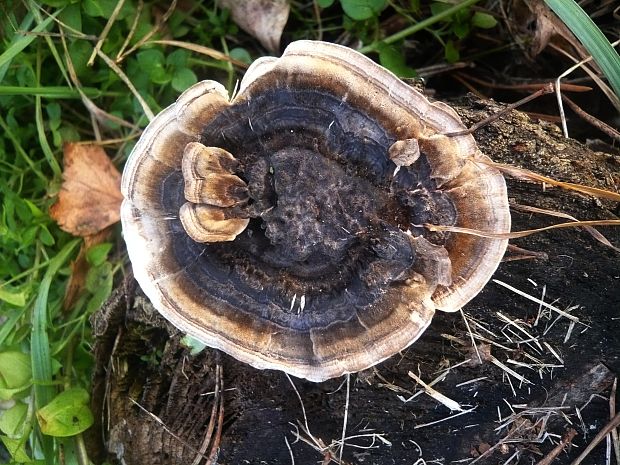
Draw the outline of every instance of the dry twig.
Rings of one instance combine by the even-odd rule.
[[[208,457],[209,463],[213,463],[215,456],[214,455],[219,447],[222,426],[220,417],[223,419],[223,385],[222,366],[218,361],[217,363],[215,373],[215,379],[214,398],[209,423],[199,450],[200,454],[197,455],[192,464],[193,465],[199,465],[203,458],[211,441],[216,424],[216,417],[217,419],[217,427],[216,436],[212,446]]]
[[[561,53],[576,63],[576,64],[564,71],[556,80],[556,94],[560,111],[563,112],[561,95],[560,92],[561,89],[560,84],[561,79],[571,73],[576,69],[581,67],[596,83],[603,92],[618,111],[620,111],[620,100],[609,86],[589,67],[585,65],[593,58],[590,56],[582,60],[577,59],[563,49],[550,42],[549,46]],[[620,40],[612,44],[614,47],[620,44]],[[565,132],[565,136],[568,137],[567,131],[564,127]]]
[[[88,66],[92,66],[94,62],[96,56],[100,50],[111,28],[119,14],[126,0],[118,0],[117,4],[113,11],[100,35],[91,55],[87,63]]]
[[[620,142],[620,133],[614,128],[595,117],[591,115],[582,109],[573,101],[565,95],[562,96],[563,101],[567,103],[572,110],[581,118],[590,124],[606,134],[613,139]]]
[[[542,95],[554,92],[553,91],[553,85],[549,83],[537,91],[530,95],[514,103],[507,106],[500,111],[491,115],[475,124],[469,128],[464,130],[451,133],[443,134],[448,137],[456,137],[471,134],[480,128],[489,124],[498,119],[503,115],[516,108]]]
[[[176,7],[178,0],[172,0],[168,8],[161,18],[153,28],[139,40],[127,51],[123,53],[116,56],[115,62],[119,63],[125,59],[129,55],[145,44],[159,31],[161,27],[170,17],[174,11]]]
[[[561,442],[552,450],[541,460],[536,465],[551,465],[555,459],[573,439],[577,434],[575,430],[571,428],[563,437]]]
[[[613,430],[619,426],[620,426],[620,413],[617,413],[593,439],[578,457],[570,465],[579,465],[596,446]]]
[[[610,418],[613,418],[616,414],[616,402],[617,378],[615,378],[611,388],[610,396],[609,400]],[[616,461],[616,465],[620,465],[620,444],[618,431],[617,427],[611,430],[611,436],[614,448],[615,457]]]
[[[479,456],[469,463],[469,465],[472,465],[486,457],[490,455],[498,448],[507,442],[511,438],[517,434],[521,430],[521,425],[519,425],[511,431],[503,438]]]
[[[474,82],[489,88],[496,89],[523,91],[531,92],[539,89],[548,83],[534,83],[512,84],[501,84],[488,81],[463,73],[458,73],[460,77]],[[573,92],[578,93],[591,91],[592,87],[565,83],[562,83],[560,89],[564,92]]]

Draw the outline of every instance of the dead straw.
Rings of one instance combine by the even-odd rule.
[[[495,279],[491,280],[497,284],[510,290],[515,293],[551,310],[555,311],[557,313],[562,316],[578,323],[582,324],[578,317],[576,317],[548,303],[530,295],[502,281]]]
[[[510,203],[510,207],[519,211],[528,212],[568,219],[574,221],[579,221],[578,219],[568,214],[562,212],[551,210],[525,205]],[[620,250],[611,244],[607,238],[594,228],[587,226],[583,228],[599,242],[608,247],[615,249],[616,251],[620,251]]]
[[[573,221],[555,224],[544,227],[526,230],[501,233],[497,233],[484,231],[468,228],[444,225],[423,224],[423,226],[430,231],[443,231],[467,234],[479,237],[498,239],[508,239],[525,237],[537,233],[555,229],[559,229],[577,227],[606,226],[620,226],[620,220],[589,220],[585,221]]]
[[[187,42],[172,40],[155,40],[147,42],[150,44],[156,44],[174,46],[192,51],[209,57],[221,61],[225,61],[244,69],[248,68],[248,64],[238,60],[234,59],[227,55],[217,50],[207,47]]]
[[[504,173],[509,175],[517,179],[540,182],[545,184],[562,188],[568,190],[574,191],[591,196],[610,200],[620,202],[620,194],[615,192],[574,183],[558,181],[553,179],[528,170],[504,164],[494,162],[490,160],[476,159],[475,162],[485,164],[493,167]]]
[[[341,444],[339,452],[339,460],[342,464],[342,459],[345,443],[346,432],[348,417],[349,408],[350,388],[350,375],[348,372],[346,375],[346,397],[344,415],[343,426],[342,431]]]
[[[443,394],[439,392],[426,383],[420,378],[412,372],[408,371],[408,376],[415,380],[423,388],[424,392],[434,399],[450,409],[452,411],[457,411],[462,412],[463,410],[459,403],[449,398]]]
[[[122,81],[126,84],[130,91],[138,101],[141,106],[144,113],[147,117],[150,122],[156,117],[153,112],[148,105],[144,99],[137,90],[131,81],[118,65],[104,53],[100,50],[97,50],[97,55],[104,60],[104,61],[118,76]]]

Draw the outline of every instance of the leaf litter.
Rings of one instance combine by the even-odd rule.
[[[57,201],[50,209],[50,216],[59,224],[60,228],[73,235],[83,237],[96,234],[120,220],[120,206],[123,198],[120,189],[121,175],[105,152],[100,146],[90,144],[68,143],[63,147],[64,157],[63,184]]]

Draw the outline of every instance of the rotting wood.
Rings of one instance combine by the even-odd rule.
[[[544,455],[555,447],[547,441],[539,443],[501,441],[511,432],[495,431],[498,409],[505,420],[510,413],[508,404],[544,405],[546,389],[557,389],[545,405],[559,405],[568,388],[562,389],[602,360],[613,374],[620,372],[620,341],[609,312],[618,307],[617,253],[602,246],[582,231],[560,231],[514,241],[517,246],[549,255],[547,261],[518,261],[501,264],[496,278],[539,297],[546,286],[541,300],[562,310],[577,305],[571,314],[589,326],[575,328],[568,345],[562,343],[568,320],[562,316],[552,325],[541,317],[533,336],[543,337],[540,342],[547,350],[547,361],[563,360],[566,368],[543,371],[542,379],[527,368],[514,367],[535,384],[521,387],[514,382],[515,398],[500,369],[487,362],[461,365],[450,372],[437,388],[464,407],[477,406],[476,410],[449,421],[413,430],[416,424],[428,424],[448,416],[448,409],[421,395],[404,405],[394,392],[376,383],[414,389],[406,372],[420,369],[423,379],[433,379],[438,373],[475,355],[470,348],[441,337],[442,333],[470,342],[459,314],[435,319],[421,341],[377,367],[379,376],[351,377],[348,436],[369,430],[390,442],[389,446],[380,441],[368,450],[371,440],[348,438],[342,461],[353,463],[415,462],[416,454],[428,461],[442,456],[446,462],[470,459],[471,444],[499,444],[494,450],[477,463],[503,463],[520,449],[521,459],[537,447]],[[146,463],[190,463],[197,455],[160,429],[147,425],[143,415],[127,401],[129,393],[195,448],[201,444],[212,406],[206,393],[213,391],[215,359],[210,349],[190,359],[191,367],[178,362],[187,355],[178,332],[151,314],[143,298],[133,303],[133,292],[121,293],[113,313],[109,309],[98,319],[97,344],[97,385],[102,387],[101,376],[110,381],[107,396],[102,388],[93,392],[93,404],[108,403],[110,415],[98,414],[112,460],[124,459],[127,464]],[[318,384],[295,380],[305,411],[304,415],[288,380],[280,373],[254,370],[224,356],[222,360],[227,391],[219,458],[220,463],[291,464],[291,454],[282,438],[286,436],[297,463],[311,463],[324,456],[289,432],[299,419],[322,445],[341,442],[345,392],[334,392],[342,380]],[[563,139],[560,132],[550,124],[530,122],[522,113],[512,112],[475,134],[482,150],[498,162],[519,165],[556,179],[612,190],[620,183],[620,166],[613,156],[588,150],[574,141]],[[498,286],[490,285],[465,310],[472,330],[492,342],[493,355],[503,361],[508,358],[528,363],[501,333],[502,322],[494,316],[498,310],[512,319],[535,322],[540,305],[527,301]],[[560,211],[585,219],[609,218],[620,212],[616,203],[605,200],[598,202],[552,189],[544,193],[539,186],[509,179],[509,196],[524,204]],[[497,108],[494,104],[465,99],[459,112],[472,124]],[[607,403],[595,398],[581,413],[586,426],[607,421]],[[514,212],[515,229],[539,225],[541,220],[524,213]],[[558,425],[546,422],[546,432],[558,434],[564,430],[563,416],[558,413]],[[568,464],[578,452],[574,449],[559,456],[553,464]],[[601,463],[598,447],[585,458],[581,465]],[[620,244],[618,231],[606,228],[605,235],[614,244]],[[535,422],[512,433],[536,432]],[[456,387],[461,382],[486,376],[485,380]],[[337,456],[326,451],[324,457],[338,460]],[[573,441],[583,447],[581,435]],[[605,388],[598,385],[592,391],[603,392]],[[122,436],[130,428],[134,436]],[[421,452],[410,441],[420,445]]]

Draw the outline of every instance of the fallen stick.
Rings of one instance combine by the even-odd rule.
[[[615,427],[611,432],[612,441],[614,448],[615,456],[617,465],[620,465],[620,441],[618,431]],[[610,414],[610,418],[613,418],[616,414],[616,408],[615,410],[616,400],[617,378],[615,378],[612,386],[609,401]]]
[[[620,413],[617,413],[597,435],[593,439],[591,442],[577,458],[570,465],[579,465],[588,454],[613,430],[620,425]]]
[[[564,436],[559,444],[552,450],[541,460],[536,465],[550,465],[564,449],[567,445],[571,443],[572,439],[576,436],[577,432],[571,428]]]

